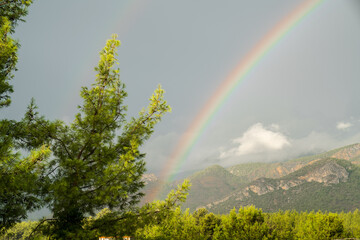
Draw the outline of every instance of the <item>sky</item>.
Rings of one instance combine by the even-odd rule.
[[[9,108],[1,111],[1,118],[21,119],[32,96],[36,100],[40,113],[51,119],[60,119],[71,123],[81,101],[79,94],[81,86],[90,86],[95,78],[94,68],[98,61],[98,54],[111,34],[116,33],[122,44],[119,49],[119,58],[121,79],[127,86],[128,96],[126,103],[129,109],[128,116],[136,116],[139,111],[149,103],[148,99],[159,84],[166,90],[165,97],[173,109],[156,127],[153,135],[141,149],[145,152],[148,172],[160,173],[180,139],[216,90],[250,50],[280,21],[300,4],[303,0],[255,0],[249,1],[229,0],[225,1],[205,0],[192,1],[144,0],[81,0],[73,1],[37,0],[30,8],[26,21],[17,27],[15,36],[20,42],[18,69],[12,82],[14,86],[13,103]],[[280,161],[328,150],[350,144],[360,142],[360,2],[356,0],[325,0],[285,36],[257,65],[232,93],[214,116],[177,172],[199,169],[215,164],[226,166],[247,162],[259,162]]]

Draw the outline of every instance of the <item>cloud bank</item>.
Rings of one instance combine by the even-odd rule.
[[[284,127],[275,124],[269,125],[259,122],[251,125],[244,131],[230,141],[226,135],[215,138],[204,137],[189,155],[179,171],[183,172],[197,170],[205,168],[211,165],[218,164],[227,167],[242,163],[253,162],[277,162],[320,153],[326,151],[351,144],[360,142],[360,127],[356,124],[349,121],[345,121],[337,123],[335,121],[331,126],[338,126],[339,132],[327,132],[315,130],[306,133],[299,136],[293,135],[287,131],[284,131]],[[171,153],[181,134],[173,132],[166,134],[153,136],[147,144],[142,148],[143,152],[147,153],[146,158],[148,171],[156,174],[160,172],[169,159]],[[352,131],[347,131],[350,127]],[[347,123],[351,122],[351,126]]]
[[[272,125],[269,127],[264,127],[262,123],[256,123],[250,127],[247,131],[245,131],[242,137],[234,139],[233,141],[237,146],[228,150],[222,151],[220,154],[220,158],[227,158],[237,156],[260,153],[279,150],[291,145],[287,137],[283,134],[279,132],[279,125]]]
[[[353,124],[348,122],[338,122],[336,128],[340,130],[344,130],[349,128],[353,126]]]
[[[248,128],[242,135],[242,136],[233,140],[231,145],[224,146],[219,149],[217,157],[219,160],[218,164],[225,166],[232,166],[240,163],[253,162],[264,162],[281,161],[293,159],[299,157],[316,154],[333,149],[351,144],[360,142],[360,133],[354,124],[344,122],[339,122],[337,128],[340,130],[345,130],[351,127],[356,128],[349,134],[340,138],[331,134],[326,132],[312,131],[302,137],[294,138],[282,133],[280,126],[276,125],[265,126],[261,123],[257,123]]]

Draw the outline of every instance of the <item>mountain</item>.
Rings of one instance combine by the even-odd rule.
[[[307,165],[300,169],[292,173],[276,179],[266,178],[260,178],[253,181],[245,187],[238,189],[224,198],[210,203],[204,206],[213,212],[220,213],[225,213],[235,207],[247,205],[253,205],[267,212],[271,212],[280,210],[288,210],[295,209],[299,211],[309,211],[313,210],[332,211],[350,211],[360,207],[360,167],[353,164],[347,160],[330,158],[325,158]]]
[[[188,195],[187,200],[182,207],[193,209],[196,209],[200,205],[206,204],[210,201],[214,201],[223,196],[231,193],[240,187],[245,185],[240,178],[232,174],[224,168],[218,165],[215,165],[198,172],[188,177],[192,185]],[[151,178],[155,181],[146,181],[147,184],[144,190],[145,196],[142,202],[147,202],[152,199],[147,199],[147,195],[150,195],[151,191],[156,188],[158,182],[156,178]],[[164,199],[168,193],[184,180],[183,179],[167,184],[164,188],[163,192],[160,195],[159,199]]]
[[[360,160],[360,144],[354,144],[326,152],[282,162],[266,163],[246,163],[226,168],[216,165],[195,173],[188,177],[192,184],[187,200],[183,207],[192,210],[202,207],[216,213],[228,213],[231,209],[246,205],[254,205],[266,211],[273,211],[293,209],[300,211],[311,210],[334,211],[348,211],[360,207]],[[167,192],[182,181],[178,180],[167,185],[160,198],[165,198]],[[145,193],[150,193],[157,184],[156,179],[146,186]]]
[[[229,194],[242,186],[246,185],[240,178],[232,174],[224,168],[218,165],[214,165],[189,177],[189,179],[192,185],[188,196],[186,201],[183,206],[185,208],[195,209],[199,206],[216,200],[220,197],[225,196]]]

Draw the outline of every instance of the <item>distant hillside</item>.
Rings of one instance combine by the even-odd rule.
[[[229,172],[239,177],[244,181],[250,182],[257,179],[262,177],[273,178],[278,178],[284,176],[301,168],[306,164],[303,162],[278,162],[274,163],[249,163],[241,164],[228,168]]]
[[[354,144],[323,153],[282,162],[268,163],[250,163],[240,164],[226,169],[220,166],[216,165],[195,173],[189,177],[192,187],[184,207],[193,210],[200,207],[205,207],[214,212],[221,213],[226,213],[233,208],[252,204],[266,211],[276,211],[280,209],[295,209],[301,211],[305,210],[344,211],[360,208],[360,169],[360,144]],[[163,199],[169,191],[182,181],[180,180],[167,185],[161,195]],[[144,190],[147,195],[158,185],[155,179],[148,184]],[[144,202],[148,200],[144,197]]]
[[[190,209],[194,210],[200,205],[206,204],[217,199],[227,195],[234,191],[240,187],[244,185],[249,182],[242,182],[241,178],[238,177],[232,174],[224,168],[218,165],[215,165],[195,173],[188,178],[192,185],[186,202],[183,206]],[[179,180],[166,185],[162,193],[160,193],[160,199],[165,198],[167,193],[173,189],[183,181]],[[149,194],[158,184],[157,180],[148,183],[145,188],[145,195]],[[145,197],[143,202],[150,201]]]
[[[220,197],[226,196],[240,187],[245,185],[247,183],[244,182],[238,177],[234,175],[229,172],[224,168],[218,165],[214,165],[189,177],[192,186],[188,196],[187,200],[183,206],[185,208],[196,209],[200,205],[202,205],[214,201]]]
[[[357,166],[346,160],[329,158],[317,161],[281,178],[276,179],[264,178],[257,179],[246,186],[235,191],[231,194],[222,199],[212,202],[205,206],[211,211],[219,213],[225,213],[235,207],[253,205],[266,211],[271,212],[280,210],[288,210],[295,209],[299,211],[321,210],[324,211],[349,211],[360,207],[360,173],[360,167]]]

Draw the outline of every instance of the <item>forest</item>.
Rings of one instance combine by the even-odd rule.
[[[127,220],[95,230],[91,230],[92,222],[96,219],[111,214],[111,211],[107,209],[102,210],[95,218],[89,218],[85,220],[83,227],[83,235],[78,239],[95,239],[99,236],[132,236],[136,239],[147,239],[152,240],[159,239],[197,239],[201,240],[206,239],[246,239],[250,240],[257,239],[277,239],[281,240],[302,239],[314,240],[337,239],[354,239],[360,237],[360,210],[345,213],[315,212],[279,211],[274,213],[266,213],[252,206],[242,207],[238,210],[233,209],[228,215],[216,215],[204,209],[199,209],[192,213],[187,210],[182,211],[180,207],[167,210],[165,214],[159,212],[155,218],[147,216],[137,217],[131,221]],[[31,234],[33,229],[39,222],[22,222],[17,224],[6,232],[1,239],[25,239]],[[41,233],[37,233],[33,235],[34,239],[49,239]]]
[[[117,55],[117,49],[121,45],[116,35],[112,35],[100,52],[99,61],[95,69],[96,75],[95,80],[90,87],[82,87],[80,94],[83,101],[71,124],[60,120],[50,120],[40,113],[34,99],[29,104],[22,120],[0,119],[0,239],[97,239],[101,236],[121,237],[126,235],[141,239],[336,239],[360,237],[360,210],[344,213],[280,211],[272,213],[265,212],[252,206],[246,206],[231,210],[228,214],[217,215],[205,209],[198,209],[193,212],[181,208],[181,204],[186,200],[191,183],[187,180],[170,192],[165,200],[148,202],[142,206],[138,204],[143,195],[142,190],[144,183],[141,176],[146,172],[145,153],[141,153],[141,146],[148,140],[163,116],[172,110],[164,98],[164,91],[159,84],[149,99],[149,104],[135,117],[127,118],[127,106],[123,104],[127,94],[124,83],[120,79]],[[21,44],[12,37],[16,27],[27,13],[32,0],[1,0],[0,5],[0,108],[11,108],[12,83],[18,59],[17,52]],[[50,209],[51,216],[35,221],[26,221],[29,213],[44,208]]]

